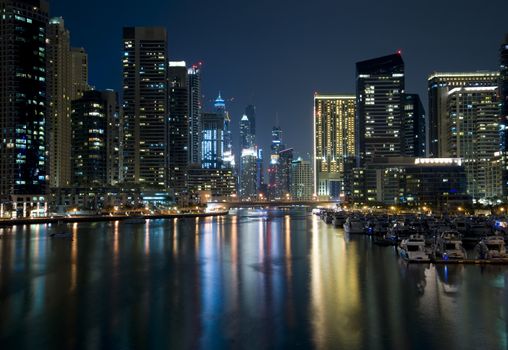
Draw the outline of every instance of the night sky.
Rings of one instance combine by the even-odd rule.
[[[315,0],[311,1],[269,0],[238,1],[228,0],[142,0],[91,0],[85,1],[51,0],[51,16],[63,16],[71,33],[72,46],[85,46],[90,58],[90,83],[98,89],[112,88],[120,91],[121,75],[122,26],[164,26],[168,29],[170,60],[186,60],[189,64],[199,61],[204,61],[203,88],[206,109],[210,109],[211,101],[220,90],[228,102],[233,119],[234,132],[238,134],[238,124],[246,105],[252,103],[257,106],[258,117],[257,142],[268,151],[271,129],[278,114],[286,145],[293,147],[302,155],[312,150],[312,109],[314,92],[355,93],[355,62],[392,53],[401,50],[406,64],[406,91],[419,93],[427,106],[426,85],[427,76],[434,71],[495,70],[498,65],[498,48],[508,28],[508,0],[474,1],[469,0],[389,1],[361,1]]]

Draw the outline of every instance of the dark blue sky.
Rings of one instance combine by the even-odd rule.
[[[499,45],[508,29],[508,1],[435,0],[421,1],[379,0],[357,1],[323,0],[304,1],[286,0],[259,0],[245,1],[223,0],[136,0],[91,0],[87,1],[51,0],[51,12],[53,16],[63,16],[71,33],[73,46],[84,46],[90,54],[90,82],[99,89],[110,88],[119,89],[121,78],[121,30],[123,26],[147,26],[158,25],[167,27],[169,35],[170,60],[204,61],[203,92],[209,101],[221,90],[224,97],[234,99],[228,104],[234,120],[235,134],[245,105],[255,103],[258,109],[258,141],[264,148],[268,148],[271,128],[278,113],[286,144],[301,153],[310,152],[312,145],[312,108],[314,91],[346,93],[355,93],[355,62],[391,53],[401,48],[406,65],[407,91],[420,93],[426,105],[426,79],[430,72],[437,71],[483,70],[497,69]]]

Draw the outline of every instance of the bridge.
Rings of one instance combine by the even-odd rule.
[[[236,202],[208,202],[207,207],[211,209],[220,208],[228,209],[239,208],[265,208],[267,207],[274,208],[307,207],[311,208],[322,207],[332,207],[339,203],[339,201],[240,201]]]

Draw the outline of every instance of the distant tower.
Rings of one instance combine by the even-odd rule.
[[[188,84],[189,106],[189,134],[190,132],[189,149],[190,163],[199,165],[201,161],[201,128],[202,108],[201,85],[201,76],[202,64],[199,62],[188,69]]]
[[[233,150],[233,146],[231,126],[231,118],[229,113],[226,109],[225,101],[222,97],[220,92],[217,98],[214,103],[215,110],[217,114],[222,114],[224,118],[223,139],[223,166],[226,168],[235,168],[235,162]]]

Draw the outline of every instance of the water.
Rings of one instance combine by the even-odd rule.
[[[508,267],[406,265],[398,259],[393,249],[374,246],[367,237],[345,237],[343,231],[334,229],[303,211],[240,211],[237,215],[221,218],[171,220],[151,220],[147,224],[103,223],[82,223],[67,226],[76,239],[47,239],[47,233],[55,231],[55,226],[42,225],[24,226],[1,230],[0,253],[0,349],[138,349],[142,348],[173,349],[262,349],[266,348],[373,349],[507,349]]]

